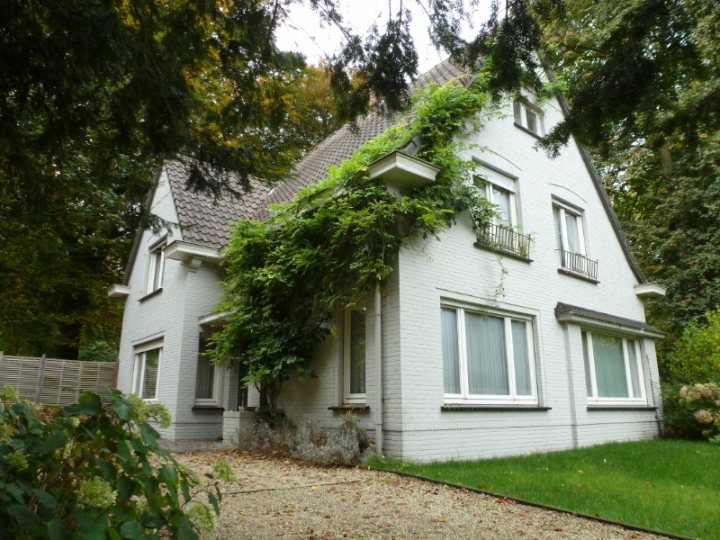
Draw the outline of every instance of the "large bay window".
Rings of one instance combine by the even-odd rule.
[[[349,310],[345,312],[344,323],[344,400],[349,403],[364,403],[366,399],[366,312],[362,310]]]
[[[530,317],[480,312],[459,307],[445,306],[441,311],[444,390],[446,402],[509,403],[515,402],[533,404],[537,403],[532,321]]]
[[[639,344],[637,340],[587,331],[582,331],[582,338],[588,399],[589,403],[596,402],[600,404],[616,401],[621,404],[630,402],[641,403],[646,403],[644,378]]]
[[[136,348],[133,369],[131,391],[146,400],[153,400],[157,399],[157,391],[160,365],[162,356],[162,347],[157,343]]]

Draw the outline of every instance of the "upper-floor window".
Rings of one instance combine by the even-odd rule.
[[[443,372],[445,400],[450,402],[459,400],[483,403],[499,403],[510,402],[537,403],[532,320],[528,317],[476,311],[458,307],[445,306],[441,309]]]
[[[606,403],[610,401],[628,402],[633,401],[640,403],[646,403],[644,378],[639,344],[637,340],[591,332],[582,331],[582,339],[588,398],[589,402]]]
[[[366,396],[366,312],[362,310],[349,310],[345,312],[344,329],[344,397],[346,402],[365,402]]]
[[[162,288],[165,258],[164,255],[165,239],[152,245],[149,251],[149,256],[146,287],[146,295]]]
[[[583,211],[557,201],[553,201],[553,211],[558,252],[560,256],[560,263],[562,268],[596,279],[597,275],[597,261],[592,260],[587,257],[586,245],[583,222]]]
[[[159,373],[159,369],[162,356],[162,347],[159,343],[136,348],[132,374],[131,391],[144,399],[153,400],[157,398],[157,393]]]
[[[540,137],[542,137],[544,133],[544,120],[542,112],[540,108],[535,106],[519,102],[521,101],[514,101],[513,106],[514,118],[515,124],[523,128]]]

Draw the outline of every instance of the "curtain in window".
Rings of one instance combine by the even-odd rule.
[[[147,399],[152,399],[156,397],[156,393],[159,361],[160,357],[160,349],[154,349],[143,353],[144,355],[145,366],[142,389],[142,398]]]
[[[516,391],[517,395],[528,396],[532,395],[529,356],[527,337],[527,328],[525,322],[513,320],[511,325],[513,344],[514,362],[516,386]]]
[[[529,109],[526,109],[527,129],[537,134],[539,132],[537,124],[537,114]]]
[[[495,395],[509,395],[506,354],[504,334],[504,320],[500,318],[470,313],[466,313],[465,317],[469,390],[470,394]]]
[[[606,336],[594,334],[592,338],[594,359],[598,393],[598,397],[617,397],[628,398],[628,388],[625,370],[622,339]]]
[[[559,208],[554,206],[553,209],[553,214],[555,226],[557,243],[557,249],[562,250],[563,248],[562,234],[561,221],[561,216]]]
[[[567,234],[568,250],[572,253],[581,253],[581,247],[578,227],[579,225],[577,216],[571,214],[565,211],[565,217]]]
[[[195,397],[198,399],[213,399],[214,373],[215,366],[211,363],[210,359],[204,356],[202,349],[199,354],[197,364],[196,387],[196,392]]]
[[[499,187],[492,185],[492,201],[498,206],[497,210],[498,214],[496,218],[498,224],[507,226],[511,225],[511,203],[510,201],[511,197],[509,191]]]
[[[584,361],[585,373],[587,396],[592,397],[593,396],[591,375],[588,344],[588,338],[586,332],[582,332],[582,341]]]
[[[522,125],[522,108],[521,104],[517,101],[513,101],[513,107],[514,117],[515,123]]]
[[[350,394],[361,394],[366,392],[365,378],[366,336],[366,317],[364,312],[358,311],[351,311],[351,338],[350,351],[351,355],[350,364]]]
[[[444,393],[449,394],[458,394],[461,392],[460,383],[459,360],[459,351],[457,325],[457,314],[456,310],[443,308],[441,314],[442,347],[443,363]]]
[[[636,352],[636,341],[627,340],[627,344],[629,364],[632,385],[633,397],[638,398],[642,396],[640,385],[641,385],[641,379],[640,372],[638,368],[638,364]]]

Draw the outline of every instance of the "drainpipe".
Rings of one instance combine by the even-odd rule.
[[[374,301],[375,307],[375,317],[374,332],[375,354],[376,384],[375,425],[375,447],[377,454],[382,455],[383,451],[383,403],[382,350],[382,301],[380,285],[378,282],[375,288],[375,297]]]

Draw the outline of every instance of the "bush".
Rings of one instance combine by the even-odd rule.
[[[370,445],[365,430],[358,425],[356,417],[349,414],[344,417],[339,428],[328,428],[319,426],[314,420],[307,420],[299,429],[286,420],[272,427],[264,422],[260,421],[242,435],[239,445],[240,448],[251,452],[294,458],[317,464],[333,466],[358,464],[363,458]]]
[[[169,423],[169,416],[162,406],[147,404],[135,396],[126,396],[115,390],[105,408],[98,395],[84,393],[77,405],[51,409],[26,401],[18,401],[15,392],[7,388],[0,393],[0,529],[7,538],[48,538],[52,540],[67,538],[195,538],[214,523],[219,510],[220,493],[216,482],[201,487],[189,470],[177,463],[169,453],[158,446],[159,434],[146,422],[153,420],[163,424]],[[195,498],[202,493],[207,495],[208,504],[198,503]]]
[[[720,381],[720,306],[714,311],[706,314],[707,324],[694,323],[687,327],[673,349],[662,363],[663,374],[665,379],[677,384],[689,384],[698,381]]]
[[[720,443],[720,389],[716,383],[685,385],[667,393],[664,404],[665,408],[665,423],[668,435],[685,438],[702,438],[712,440]]]

